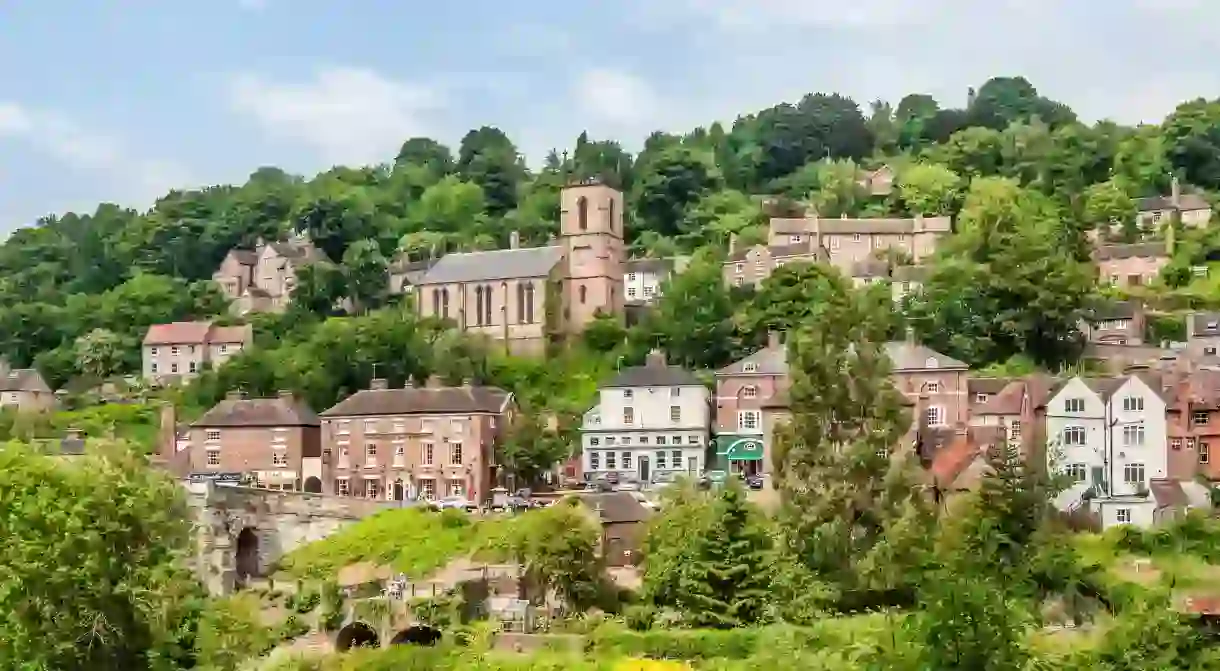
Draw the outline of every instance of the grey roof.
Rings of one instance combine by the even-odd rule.
[[[1189,316],[1192,328],[1188,330],[1191,337],[1211,337],[1220,336],[1220,313],[1212,312],[1196,312]]]
[[[916,231],[918,222],[922,224],[923,231],[948,231],[951,227],[950,217],[923,217],[914,218],[773,218],[770,223],[770,231],[774,234],[799,234],[812,233],[816,227],[822,234],[849,234],[853,233],[886,234],[910,234]]]
[[[329,260],[324,253],[307,240],[291,240],[283,242],[272,242],[268,244],[277,254],[286,259],[299,263],[323,261]]]
[[[474,386],[468,387],[409,388],[377,390],[361,390],[320,414],[322,417],[397,415],[424,414],[499,414],[513,397],[511,393],[496,387]]]
[[[1144,242],[1144,243],[1100,245],[1095,251],[1094,255],[1097,260],[1102,260],[1136,258],[1156,258],[1168,256],[1166,243],[1162,242]]]
[[[789,372],[786,359],[787,349],[783,346],[765,348],[727,366],[717,371],[717,375],[785,375]],[[747,371],[746,366],[753,364],[754,370]]]
[[[84,455],[86,444],[84,439],[77,436],[68,436],[61,439],[59,443],[59,453],[62,455],[71,456]]]
[[[1204,198],[1196,194],[1181,194],[1177,206],[1173,202],[1172,197],[1166,196],[1157,196],[1137,199],[1137,207],[1140,212],[1175,210],[1190,211],[1207,209],[1211,207]]]
[[[1103,300],[1094,305],[1092,309],[1087,313],[1086,319],[1094,322],[1118,319],[1130,319],[1135,317],[1141,309],[1140,305],[1134,301],[1107,301]]]
[[[388,271],[395,274],[402,273],[413,273],[425,271],[429,269],[437,263],[438,259],[432,258],[428,258],[417,260],[412,260],[405,255],[401,255],[388,265]]]
[[[419,281],[420,285],[521,278],[546,277],[563,258],[563,248],[559,246],[542,247],[448,254],[440,259]]]
[[[891,271],[891,278],[897,281],[906,281],[921,282],[925,281],[932,271],[932,267],[927,265],[902,265],[894,267]]]
[[[885,347],[895,372],[937,369],[968,369],[968,365],[960,361],[935,351],[923,345],[904,341],[887,342]],[[929,365],[930,360],[935,365]]]
[[[765,247],[773,258],[808,257],[815,257],[815,251],[813,239],[798,243],[779,245],[772,245]],[[739,249],[730,254],[728,262],[740,262],[745,260],[750,252],[761,245]]]
[[[192,425],[196,427],[259,427],[320,426],[318,416],[306,404],[291,397],[279,397],[260,399],[227,399],[218,403]]]
[[[972,394],[981,394],[997,395],[1007,387],[1013,380],[1006,378],[978,378],[972,377],[967,380],[968,391]]]
[[[7,374],[0,376],[0,392],[50,392],[51,390],[37,369],[10,369]]]
[[[633,258],[624,262],[624,272],[666,274],[670,272],[674,269],[674,259],[642,258]]]
[[[647,365],[625,368],[607,383],[601,386],[605,388],[652,387],[704,386],[702,381],[693,372],[679,366],[660,365],[651,363]]]

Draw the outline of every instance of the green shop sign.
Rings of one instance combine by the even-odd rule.
[[[763,441],[761,437],[755,436],[722,435],[713,440],[717,455],[731,461],[759,461],[763,459]]]

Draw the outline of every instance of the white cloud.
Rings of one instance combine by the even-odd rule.
[[[135,153],[118,138],[85,127],[60,112],[30,108],[14,103],[0,102],[0,140],[7,138],[21,142],[72,170],[97,176],[110,192],[108,200],[136,206],[146,205],[172,188],[182,188],[191,181],[188,169],[174,162],[147,158]]]
[[[657,94],[647,82],[628,72],[603,68],[586,70],[579,75],[574,85],[573,93],[582,114],[596,122],[600,121],[616,127],[631,127],[654,119],[661,107]]]
[[[368,69],[340,67],[320,70],[312,80],[304,82],[274,82],[252,74],[238,76],[232,81],[228,92],[232,109],[251,117],[273,136],[304,143],[315,149],[323,159],[331,163],[364,164],[380,162],[392,157],[402,142],[408,137],[428,134],[430,115],[444,106],[443,95],[435,88],[394,80]]]

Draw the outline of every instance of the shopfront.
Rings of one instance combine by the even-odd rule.
[[[765,452],[764,447],[763,437],[758,435],[721,434],[714,439],[714,445],[717,468],[725,470],[732,474],[739,474],[747,476],[763,474],[765,470],[764,457]]]

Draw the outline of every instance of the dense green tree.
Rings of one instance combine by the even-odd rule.
[[[957,211],[963,194],[964,186],[961,177],[945,166],[931,163],[916,163],[904,167],[898,174],[896,184],[900,201],[907,214],[913,216],[949,216]]]
[[[643,327],[648,335],[648,346],[662,347],[673,361],[695,369],[727,365],[738,352],[736,336],[733,323],[734,303],[724,283],[719,259],[715,255],[704,253],[695,256],[686,268],[663,283],[655,308],[645,320]]]
[[[352,301],[354,310],[359,314],[378,304],[384,297],[388,289],[387,278],[387,259],[383,256],[377,243],[371,240],[362,240],[354,243],[346,250],[342,260],[345,281],[348,296]]]
[[[487,214],[494,217],[502,215],[517,206],[518,190],[526,175],[524,164],[514,144],[499,128],[485,126],[469,132],[462,138],[457,165],[457,172],[463,179],[480,186],[487,201]]]

